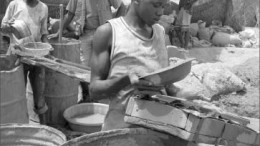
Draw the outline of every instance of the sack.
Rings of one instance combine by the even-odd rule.
[[[190,74],[184,79],[178,82],[174,83],[175,86],[179,88],[179,90],[177,93],[177,97],[181,97],[190,99],[194,99],[200,98],[206,100],[211,100],[212,97],[218,95],[223,94],[230,93],[243,90],[245,89],[245,83],[233,73],[228,69],[225,67],[220,63],[206,63],[202,64],[193,65]]]
[[[193,37],[197,37],[197,35],[199,28],[197,23],[194,23],[190,24],[190,35]]]
[[[191,38],[193,46],[194,47],[210,47],[212,45],[209,41],[203,40],[199,40],[198,38],[194,37]]]
[[[247,28],[243,31],[239,32],[240,38],[243,39],[255,39],[256,37],[256,35],[254,30],[249,28]]]
[[[238,35],[234,34],[229,34],[221,32],[216,32],[211,41],[213,45],[218,46],[219,46],[223,47],[228,45],[231,44],[238,46],[242,45],[242,41],[239,37]]]
[[[202,40],[210,41],[211,35],[210,29],[208,28],[199,28],[198,33],[198,37],[201,41]]]

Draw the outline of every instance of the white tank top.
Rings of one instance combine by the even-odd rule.
[[[164,31],[163,27],[158,24],[153,25],[153,36],[149,39],[144,37],[140,35],[132,29],[126,23],[122,17],[121,17],[107,21],[112,25],[112,44],[110,60],[111,60],[111,65],[108,78],[112,78],[117,77],[124,75],[129,72],[137,73],[139,76],[143,76],[147,74],[168,66],[168,59],[164,36]],[[102,130],[108,130],[129,127],[129,125],[124,122],[124,118],[126,107],[129,97],[134,96],[134,89],[130,86],[129,86],[117,93],[116,97],[110,97],[110,103],[109,110],[106,116]]]

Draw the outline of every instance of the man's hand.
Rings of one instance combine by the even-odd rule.
[[[11,19],[9,22],[5,23],[4,22],[1,28],[2,32],[8,34],[15,32],[14,31],[14,29],[11,25],[14,23]]]
[[[58,38],[59,34],[59,32],[56,33],[52,34],[51,34],[46,37],[49,39]]]
[[[139,79],[138,75],[134,74],[135,73],[130,73],[129,76],[130,81],[132,86],[133,86],[138,90],[141,92],[143,91],[148,92],[146,91],[150,92],[148,91],[153,92],[160,92],[160,90],[164,87],[162,86],[154,85],[153,82],[142,79]]]

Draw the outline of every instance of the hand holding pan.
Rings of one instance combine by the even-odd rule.
[[[185,60],[168,67],[160,69],[160,70],[154,72],[139,78],[142,79],[147,80],[153,82],[154,85],[166,85],[179,81],[183,79],[190,73],[192,61],[196,59],[193,58],[192,58]]]

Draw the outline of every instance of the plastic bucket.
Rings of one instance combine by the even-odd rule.
[[[187,146],[189,142],[181,139],[177,137],[162,133],[143,128],[124,128],[126,129],[121,129],[108,131],[98,132],[90,134],[85,135],[71,140],[62,145],[63,146],[116,146]]]
[[[45,79],[46,77],[45,92],[45,98],[48,106],[48,110],[46,114],[46,118],[48,126],[49,125],[59,125],[63,126],[67,123],[63,116],[63,112],[69,107],[75,104],[77,104],[78,96],[78,91],[79,81],[60,73],[56,72],[52,70],[46,69],[46,74]],[[80,41],[79,41],[72,39],[67,39],[60,43],[50,40],[51,45],[55,49],[51,53],[54,57],[76,63],[80,63]]]
[[[20,124],[2,124],[0,127],[1,138],[0,145],[3,146],[19,146],[23,145],[30,146],[59,146],[65,143],[66,141],[66,137],[63,133],[58,130],[48,126],[40,125]]]
[[[22,20],[16,20],[15,19],[14,24],[10,25],[14,28],[14,30],[13,34],[15,35],[17,39],[21,39],[26,37],[31,36],[31,32],[28,25]]]
[[[29,123],[29,119],[27,107],[27,102],[25,94],[26,94],[24,78],[23,66],[21,65],[17,66],[15,65],[16,57],[14,56],[0,55],[0,108],[0,122],[1,124],[8,123]]]

